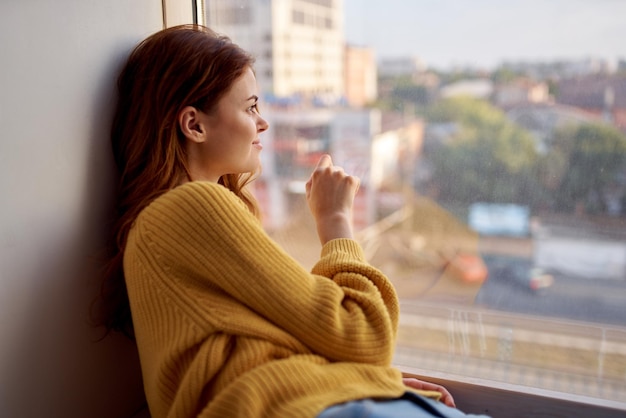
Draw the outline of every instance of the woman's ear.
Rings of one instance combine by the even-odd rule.
[[[191,141],[198,143],[204,142],[206,132],[206,128],[201,120],[201,114],[195,107],[187,106],[182,109],[178,116],[178,124],[184,136]]]

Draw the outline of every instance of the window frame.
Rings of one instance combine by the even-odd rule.
[[[494,418],[531,418],[558,417],[585,418],[589,417],[620,418],[626,416],[626,403],[605,400],[560,392],[557,392],[501,382],[495,382],[464,376],[459,376],[404,366],[398,366],[405,377],[412,377],[444,386],[453,395],[457,407],[465,413],[486,414]]]
[[[165,28],[183,24],[187,24],[191,23],[205,25],[205,5],[204,0],[162,0],[163,20],[163,27]]]

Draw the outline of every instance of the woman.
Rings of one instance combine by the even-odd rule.
[[[255,201],[244,187],[260,169],[261,134],[269,127],[257,109],[258,95],[251,57],[232,42],[201,26],[187,25],[161,31],[146,39],[132,52],[118,80],[118,102],[112,128],[112,144],[119,175],[117,211],[107,285],[108,293],[119,296],[107,327],[133,333],[139,350],[146,394],[152,417],[315,417],[346,416],[347,411],[364,407],[395,409],[406,403],[416,411],[414,416],[460,416],[449,393],[441,386],[403,377],[391,365],[398,318],[398,299],[387,277],[365,262],[360,246],[352,239],[351,210],[359,180],[334,166],[329,156],[322,157],[306,186],[307,197],[323,247],[320,261],[308,273],[265,234],[258,219]]]

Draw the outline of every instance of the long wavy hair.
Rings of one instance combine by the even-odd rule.
[[[131,53],[119,76],[117,84],[118,96],[111,132],[111,143],[118,176],[115,212],[107,249],[107,260],[100,295],[100,304],[95,321],[96,325],[104,326],[107,334],[112,331],[120,331],[133,339],[134,334],[122,263],[129,230],[139,213],[156,198],[190,178],[185,147],[185,140],[177,121],[180,111],[188,105],[208,113],[217,106],[218,102],[247,68],[252,68],[254,58],[235,44],[228,38],[200,25],[182,25],[157,32],[140,43]],[[218,182],[240,197],[255,215],[259,214],[257,203],[245,187],[257,173],[223,175]]]

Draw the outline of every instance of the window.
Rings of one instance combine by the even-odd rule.
[[[330,8],[334,6],[333,3],[334,3],[333,0],[299,0],[304,3],[309,3]]]
[[[318,4],[318,6],[310,7],[312,6],[306,4],[292,10],[292,22],[296,24],[307,25],[316,28],[325,29],[332,29],[333,21],[328,15],[330,6],[324,5],[324,7],[319,7],[318,2],[310,2],[314,4]]]
[[[235,2],[220,0],[209,1],[206,1],[206,8],[207,22],[217,22],[217,24],[226,26],[231,25],[248,25],[252,24],[252,9],[249,0],[238,0]]]
[[[305,22],[305,13],[299,10],[294,10],[293,9],[292,14],[293,23],[300,24],[304,24]]]
[[[306,266],[314,261],[320,249],[299,228],[306,207],[301,187],[319,153],[330,152],[337,164],[361,177],[362,185],[354,207],[359,239],[371,262],[383,270],[393,282],[403,303],[396,364],[430,374],[549,391],[564,399],[573,396],[626,409],[626,277],[626,55],[621,45],[626,33],[621,17],[626,13],[626,5],[619,2],[512,0],[505,3],[482,0],[466,4],[447,0],[439,2],[346,0],[342,2],[291,0],[289,21],[274,16],[269,24],[277,53],[259,58],[273,61],[262,68],[273,68],[265,93],[264,113],[272,126],[265,136],[264,172],[257,186],[279,199],[263,202],[268,231]],[[297,41],[282,42],[290,32]],[[221,20],[208,18],[208,25],[218,25]],[[295,222],[284,221],[287,213]]]

